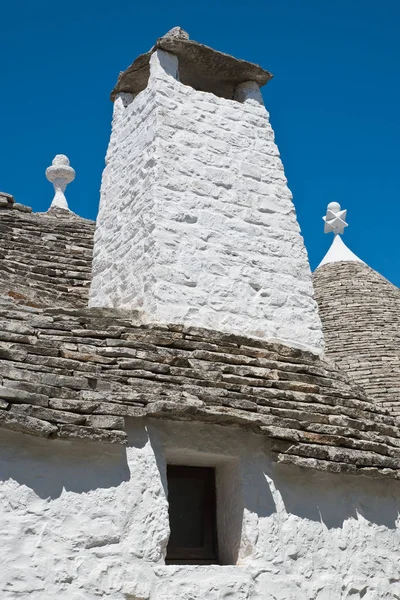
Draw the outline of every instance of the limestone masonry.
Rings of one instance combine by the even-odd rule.
[[[198,91],[179,82],[180,63],[178,57],[156,48],[150,57],[150,71],[147,87],[136,96],[125,91],[116,95],[112,132],[102,184],[100,208],[96,227],[90,306],[141,309],[148,322],[182,323],[267,339],[276,339],[317,351],[323,348],[322,330],[313,294],[310,269],[280,157],[258,85],[254,82],[237,82],[234,93],[238,100],[222,98],[208,92]]]
[[[87,306],[89,286],[91,278],[94,226],[93,222],[79,217],[64,209],[53,208],[45,214],[31,214],[24,205],[23,212],[13,200],[2,204],[0,195],[0,294],[26,304],[60,307],[76,307]]]
[[[312,278],[283,169],[259,88],[272,77],[268,71],[191,41],[182,29],[174,28],[121,74],[112,95],[114,106],[112,132],[102,184],[98,224],[75,215],[69,208],[65,190],[76,174],[65,155],[57,155],[45,172],[56,193],[47,213],[37,213],[0,191],[0,600],[391,600],[400,599],[400,291],[361,261],[342,241],[347,215],[337,202],[329,204],[324,228],[335,235],[332,246]],[[168,561],[173,495],[168,474],[169,467],[212,467],[215,480],[215,519],[216,559]],[[191,506],[190,492],[179,497]]]
[[[400,434],[397,421],[369,401],[328,363],[309,353],[276,344],[174,325],[162,326],[144,326],[133,312],[109,309],[25,309],[2,302],[0,308],[2,347],[0,365],[0,426],[42,437],[84,439],[115,443],[127,443],[124,417],[142,418],[147,416],[177,420],[194,420],[231,426],[241,426],[274,439],[275,460],[335,472],[348,472],[400,478]]]
[[[318,268],[314,275],[315,292],[324,326],[324,331],[328,354],[339,368],[350,376],[356,384],[362,387],[371,399],[394,415],[400,416],[400,290],[365,264],[359,261],[330,263]]]

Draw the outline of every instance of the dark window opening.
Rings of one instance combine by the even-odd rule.
[[[207,467],[192,467],[169,465],[167,469],[170,534],[166,558],[166,564],[218,564],[216,520],[215,469]]]

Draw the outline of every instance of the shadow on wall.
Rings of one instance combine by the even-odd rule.
[[[353,518],[357,519],[359,515],[372,523],[394,529],[400,513],[400,482],[366,477],[362,476],[333,474],[287,466],[272,465],[269,473],[260,474],[260,478],[267,476],[272,479],[277,491],[273,494],[274,512],[281,510],[287,513],[309,520],[322,523],[329,529],[342,527],[345,520]],[[265,505],[270,511],[270,498],[267,494]],[[264,514],[266,509],[261,509]]]
[[[270,469],[266,466],[266,456],[262,454],[242,460],[242,476],[243,502],[244,508],[251,512],[257,514],[258,518],[268,517],[277,512],[277,508],[272,494],[270,485],[266,476],[267,469],[269,477],[272,477],[269,473]]]
[[[276,513],[291,514],[312,521],[322,523],[329,529],[343,527],[344,521],[361,516],[372,523],[394,529],[400,514],[400,482],[388,479],[371,478],[363,476],[326,473],[310,469],[302,469],[294,466],[278,465],[272,462],[267,454],[262,453],[249,456],[242,460],[242,480],[243,508],[261,518],[268,517]]]
[[[42,499],[54,499],[59,497],[63,489],[77,493],[84,493],[94,489],[116,487],[121,483],[130,479],[130,473],[127,462],[126,448],[122,446],[91,443],[85,443],[42,439],[17,433],[2,431],[0,443],[0,481],[12,480],[31,489]]]

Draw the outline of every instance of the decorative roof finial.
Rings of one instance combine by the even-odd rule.
[[[341,236],[344,232],[344,228],[348,226],[345,220],[347,214],[347,210],[341,210],[340,204],[336,202],[332,202],[328,204],[327,209],[326,215],[322,217],[325,222],[324,233],[328,233],[332,232],[336,235],[340,234]]]
[[[46,177],[54,185],[55,194],[51,204],[51,208],[57,207],[65,210],[69,210],[68,204],[64,194],[67,185],[75,179],[75,170],[70,165],[68,157],[59,153],[54,158],[51,165],[46,170]]]
[[[344,233],[344,228],[348,226],[346,220],[347,210],[341,210],[340,204],[336,202],[332,202],[328,204],[326,214],[323,218],[325,224],[324,229],[324,233],[334,232],[334,238],[330,248],[318,267],[320,267],[327,263],[342,262],[362,262],[345,244],[340,236]]]

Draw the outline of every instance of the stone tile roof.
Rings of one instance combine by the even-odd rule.
[[[87,305],[90,281],[95,223],[77,216],[72,212],[59,209],[52,209],[46,213],[32,214],[31,208],[15,203],[10,195],[0,194],[0,295],[15,297],[35,305],[50,305],[64,307],[77,307]]]
[[[311,353],[279,344],[181,326],[152,326],[141,323],[139,314],[111,309],[73,309],[28,307],[6,297],[0,303],[0,422],[2,427],[48,438],[90,439],[104,442],[125,443],[125,417],[146,417],[205,421],[224,425],[245,427],[271,438],[276,461],[323,470],[378,475],[400,478],[400,432],[395,419],[370,401],[328,362]]]
[[[0,426],[28,434],[54,438],[83,439],[115,443],[126,443],[125,419],[145,417],[205,421],[224,425],[245,427],[269,437],[277,461],[316,469],[400,478],[400,432],[397,421],[381,407],[370,401],[362,390],[347,380],[344,370],[338,371],[333,364],[311,353],[280,344],[176,325],[154,326],[143,323],[139,313],[108,309],[85,308],[90,277],[94,223],[58,210],[42,214],[30,214],[26,209],[2,204],[0,212]]]
[[[348,261],[332,263],[319,267],[313,275],[315,293],[323,326],[327,355],[333,360],[342,373],[347,373],[355,383],[362,387],[370,399],[395,415],[400,416],[400,290],[364,263]]]

